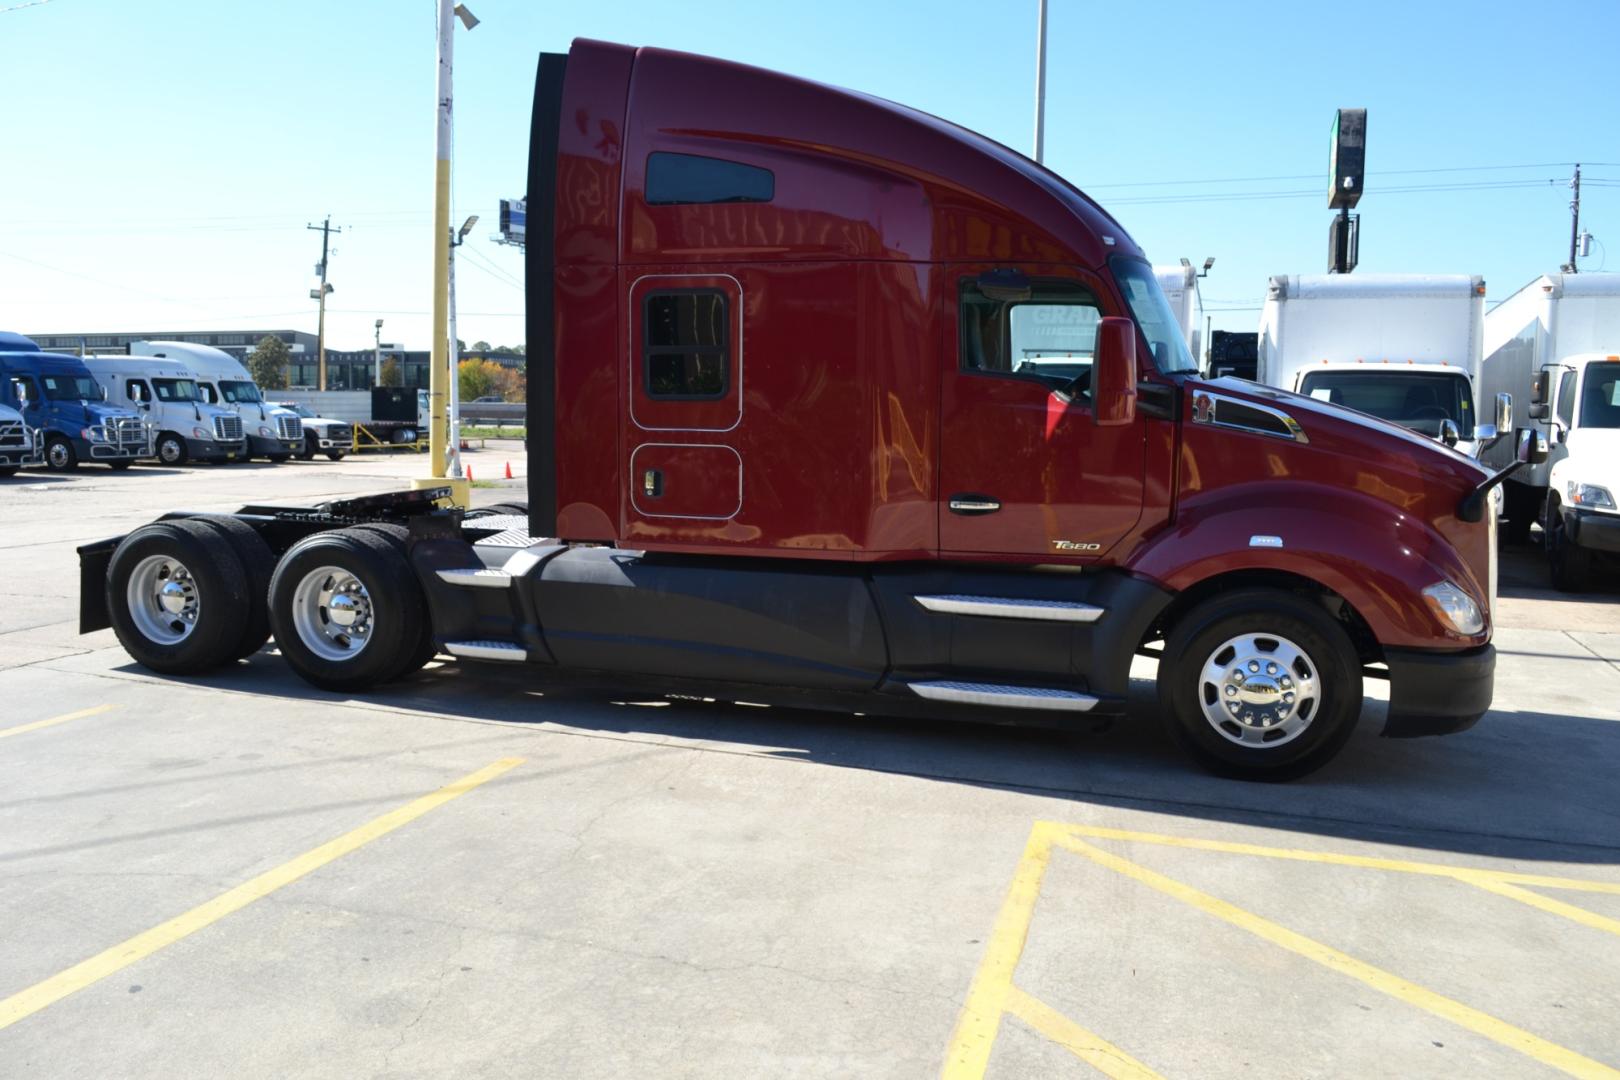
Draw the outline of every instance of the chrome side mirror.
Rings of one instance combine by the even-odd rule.
[[[1475,439],[1482,444],[1495,441],[1499,436],[1500,432],[1498,426],[1490,424],[1478,424],[1474,430]]]
[[[1459,429],[1454,421],[1448,418],[1440,420],[1439,429],[1439,437],[1444,445],[1453,448],[1457,445],[1460,437]]]
[[[1519,462],[1532,465],[1540,464],[1546,461],[1548,456],[1548,444],[1538,431],[1526,428],[1518,430],[1516,434],[1517,441],[1515,458]]]
[[[1496,395],[1495,404],[1495,427],[1498,432],[1506,432],[1512,430],[1513,424],[1513,400],[1511,394],[1504,392]]]

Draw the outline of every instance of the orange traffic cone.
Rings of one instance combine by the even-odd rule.
[[[509,461],[505,466],[505,479],[512,480],[513,476]]]
[[[470,465],[465,468],[467,479],[470,485],[473,481],[473,472]]]

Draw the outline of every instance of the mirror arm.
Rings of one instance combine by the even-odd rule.
[[[1519,469],[1530,463],[1522,461],[1515,461],[1485,480],[1466,495],[1458,506],[1457,516],[1460,520],[1471,523],[1481,521],[1490,490],[1499,485]]]

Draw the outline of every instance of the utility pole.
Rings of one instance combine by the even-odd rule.
[[[375,332],[374,369],[372,382],[373,386],[381,386],[380,371],[381,358],[380,347],[380,331],[384,324],[384,320],[380,318],[375,320]]]
[[[1580,194],[1581,166],[1576,162],[1572,182],[1573,195],[1571,204],[1572,222],[1569,261],[1564,271],[1572,274],[1578,272],[1577,259],[1580,230]]]
[[[1034,160],[1038,163],[1042,163],[1044,158],[1044,121],[1046,86],[1046,49],[1048,0],[1038,0],[1038,11],[1034,143]]]
[[[319,300],[318,333],[318,389],[324,392],[327,388],[327,369],[324,333],[324,321],[326,297],[333,289],[327,282],[327,270],[329,254],[329,240],[332,233],[341,233],[341,228],[331,227],[329,214],[321,225],[309,224],[306,229],[322,232],[323,237],[321,258],[315,269],[319,277],[319,287],[311,292],[311,297]]]

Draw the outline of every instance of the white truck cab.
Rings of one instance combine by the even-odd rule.
[[[174,341],[143,341],[130,343],[129,350],[133,355],[172,359],[184,363],[197,377],[199,391],[204,402],[234,411],[241,419],[248,458],[260,457],[276,463],[284,462],[303,451],[304,437],[299,417],[290,410],[269,404],[245,367],[230,354],[210,346]]]
[[[108,403],[142,412],[156,434],[155,455],[162,465],[177,466],[191,459],[214,462],[226,462],[246,459],[247,449],[241,417],[233,411],[204,402],[195,373],[178,360],[117,354],[86,356],[82,360],[104,392]]]
[[[1531,415],[1548,423],[1548,486],[1542,522],[1552,581],[1556,588],[1573,591],[1588,587],[1598,558],[1620,553],[1620,416],[1620,354],[1584,353],[1564,358],[1537,379]]]
[[[38,432],[28,427],[22,414],[0,403],[0,478],[8,478],[15,475],[21,467],[42,464],[42,440]]]

